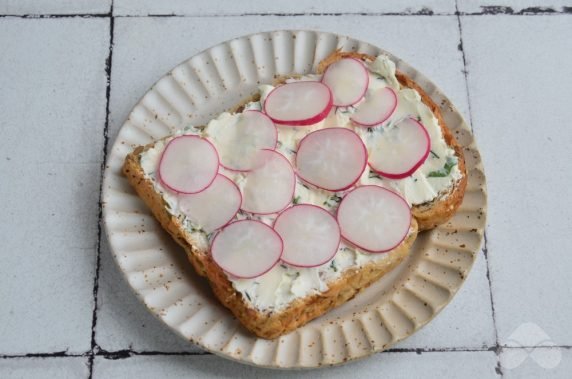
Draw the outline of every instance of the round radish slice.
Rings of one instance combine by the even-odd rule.
[[[323,189],[334,191],[338,191],[350,188],[359,178],[367,165],[367,150],[360,137],[350,129],[342,128],[327,128],[315,131],[307,135],[300,141],[296,159],[296,163],[299,176],[304,180]]]
[[[222,166],[228,169],[236,171],[248,171],[253,168],[255,157],[261,149],[274,149],[277,142],[277,131],[276,127],[270,118],[262,112],[254,110],[248,110],[240,114],[231,115],[232,119],[231,122],[210,122],[207,131],[210,139],[216,147],[219,154]]]
[[[354,104],[363,98],[368,87],[369,81],[369,76],[367,70],[362,62],[353,58],[344,58],[330,65],[324,74],[322,82],[328,86],[332,92],[333,98],[333,105],[338,106],[349,106]]]
[[[212,257],[216,264],[226,272],[238,278],[252,278],[257,277],[267,272],[278,262],[281,256],[283,248],[283,244],[280,236],[269,226],[259,221],[253,220],[242,220],[231,223],[220,231],[215,237],[212,243],[211,251]]]
[[[370,141],[369,152],[369,163],[373,170],[385,177],[392,179],[402,179],[412,174],[424,163],[430,152],[430,137],[424,126],[419,122],[412,118],[406,118],[379,134]]]
[[[246,175],[246,182],[243,188],[243,198],[242,209],[248,212],[262,214],[266,214],[275,213],[280,211],[291,203],[294,193],[296,180],[294,171],[289,161],[281,154],[273,150],[262,150],[257,158],[257,167]]]
[[[203,191],[196,194],[179,194],[179,207],[184,214],[190,219],[192,223],[199,226],[207,233],[209,233],[225,225],[232,220],[240,208],[242,200],[240,191],[234,182],[223,175],[218,174],[212,184]]]
[[[399,195],[387,189],[378,186],[370,185],[357,188],[344,197],[337,211],[337,218],[343,238],[360,248],[372,252],[383,252],[391,250],[400,244],[408,234],[411,222],[411,211],[406,201]]]
[[[319,122],[326,118],[332,107],[332,94],[328,87],[320,82],[312,81],[301,81],[285,84],[277,87],[269,93],[264,103],[264,112],[275,122],[279,124],[294,126],[305,126],[314,124]]]
[[[312,267],[319,266],[329,261],[336,254],[340,241],[340,229],[334,217],[329,213],[318,206],[307,204],[297,205],[287,209],[280,214],[275,221],[274,228],[283,240],[284,248],[281,260],[291,265],[301,267]]]
[[[359,125],[368,127],[378,125],[387,120],[394,112],[397,107],[398,101],[395,91],[389,87],[384,87],[366,96],[365,101],[360,105],[355,113],[350,118],[353,122]]]
[[[160,160],[158,173],[162,183],[170,189],[177,192],[190,194],[199,192],[207,188],[213,181],[218,173],[219,161],[218,155],[214,146],[206,140],[194,135],[185,135],[174,138],[168,143],[163,152]]]

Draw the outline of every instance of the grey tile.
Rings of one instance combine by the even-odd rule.
[[[111,0],[52,0],[48,1],[20,0],[3,0],[0,4],[0,14],[21,15],[61,14],[100,14],[110,12]]]
[[[464,42],[468,60],[468,74],[475,131],[486,167],[489,194],[488,247],[493,293],[499,337],[502,344],[510,343],[512,333],[524,323],[534,323],[558,344],[572,344],[572,331],[569,327],[572,310],[572,295],[570,297],[572,256],[567,249],[572,228],[572,176],[572,163],[570,149],[572,142],[572,130],[569,125],[572,114],[570,103],[572,96],[572,67],[569,62],[572,57],[572,24],[568,16],[476,16],[463,18]]]
[[[83,378],[88,378],[89,372],[87,361],[88,357],[56,357],[54,358],[20,358],[0,359],[0,376],[4,379],[26,379],[30,378],[39,379],[44,378],[49,379],[56,378],[60,379],[72,378],[76,379]]]
[[[433,348],[442,349],[461,348],[478,349],[491,347],[495,345],[495,333],[491,306],[489,285],[486,276],[486,263],[484,255],[480,253],[465,283],[448,306],[444,308],[438,316],[422,329],[404,341],[394,346],[394,348]]]
[[[0,24],[0,42],[3,52],[0,56],[0,87],[2,147],[0,157],[2,211],[0,215],[0,260],[0,297],[3,302],[0,313],[0,354],[14,354],[57,351],[84,352],[89,349],[93,303],[92,295],[97,234],[100,165],[106,100],[105,96],[106,80],[104,66],[108,51],[108,21],[101,19],[58,19],[41,20],[1,19]]]
[[[482,13],[497,14],[502,13],[524,13],[531,14],[555,11],[562,11],[563,7],[567,6],[570,7],[571,5],[570,1],[564,0],[545,0],[541,1],[535,0],[458,0],[459,11],[469,13]]]
[[[156,318],[136,296],[123,276],[110,253],[107,239],[103,236],[101,259],[101,273],[99,278],[98,311],[98,320],[96,330],[96,342],[103,350],[112,351],[128,349],[137,351],[188,352],[202,352],[200,348],[192,343],[186,341],[161,321]]]
[[[452,377],[475,378],[496,378],[495,368],[497,361],[493,352],[432,352],[419,354],[415,353],[383,353],[338,367],[307,371],[285,371],[264,369],[240,364],[214,355],[194,356],[138,356],[121,360],[108,360],[96,357],[94,369],[94,378],[125,377],[150,378],[160,377],[167,378],[187,377],[208,378],[259,378],[263,377],[284,378],[324,378],[373,377],[407,378],[418,377],[421,373],[426,379]]]
[[[263,2],[250,0],[244,1],[220,0],[215,2],[207,0],[196,0],[192,2],[181,0],[158,1],[148,0],[115,0],[114,5],[114,14],[119,15],[229,15],[281,13],[293,14],[308,13],[337,13],[341,12],[364,13],[453,13],[455,9],[454,0],[441,1],[437,0],[415,0],[404,3],[397,0],[392,0],[380,2],[374,2],[366,0],[355,0],[351,2],[340,0],[321,1],[299,0],[280,0]]]
[[[565,379],[569,378],[572,371],[572,350],[559,348],[546,348],[538,347],[533,349],[504,348],[501,353],[501,366],[503,371],[504,377],[508,379],[517,378],[542,378]]]

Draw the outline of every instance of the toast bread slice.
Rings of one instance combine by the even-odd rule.
[[[123,173],[139,195],[150,209],[163,228],[184,248],[189,260],[198,274],[206,277],[215,295],[224,306],[228,308],[243,325],[257,336],[268,339],[276,338],[301,326],[349,300],[390,271],[406,258],[419,230],[429,229],[447,220],[455,211],[461,202],[466,184],[466,176],[464,160],[461,149],[445,124],[438,107],[418,85],[402,73],[397,73],[397,78],[402,86],[413,88],[419,92],[423,101],[434,113],[438,120],[447,144],[455,150],[462,176],[449,191],[428,203],[414,206],[411,211],[414,215],[408,236],[394,249],[384,254],[384,259],[369,262],[365,265],[351,267],[345,270],[340,277],[328,282],[328,290],[296,299],[279,311],[264,311],[256,309],[233,286],[226,274],[212,259],[207,249],[201,249],[179,219],[168,211],[161,194],[156,191],[152,180],[147,177],[141,165],[141,154],[154,146],[154,143],[138,147],[126,157],[123,167]],[[318,74],[330,64],[341,58],[348,56],[364,60],[375,59],[373,57],[361,54],[336,52],[318,65]],[[234,111],[240,112],[248,102],[259,100],[257,94],[235,107]],[[276,84],[283,83],[286,78],[278,78]]]

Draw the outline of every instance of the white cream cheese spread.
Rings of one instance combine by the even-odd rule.
[[[431,111],[421,100],[419,93],[415,89],[401,88],[395,74],[395,65],[388,57],[381,55],[368,65],[369,79],[368,93],[388,86],[394,89],[398,97],[398,106],[392,116],[381,126],[369,128],[353,124],[349,119],[364,100],[348,107],[334,107],[326,119],[313,125],[301,127],[277,126],[278,132],[277,150],[293,163],[299,141],[310,132],[327,127],[345,127],[354,130],[363,140],[369,151],[374,148],[377,135],[392,127],[400,120],[406,117],[417,118],[425,127],[431,139],[430,154],[423,164],[410,176],[399,180],[383,178],[367,166],[356,185],[374,184],[391,189],[401,194],[411,206],[428,202],[446,193],[461,176],[454,151],[445,142],[438,121]],[[234,287],[255,308],[262,311],[278,311],[284,308],[293,300],[328,290],[328,283],[340,277],[347,269],[360,267],[372,261],[377,261],[385,259],[384,253],[369,253],[346,244],[342,241],[334,258],[322,266],[307,268],[294,267],[284,264],[278,264],[265,274],[253,279],[239,279],[228,276]],[[155,175],[165,144],[175,136],[157,143],[151,148],[141,154],[140,161],[146,176],[153,181],[156,190],[160,192],[171,213],[180,219],[201,250],[207,250],[214,233],[202,229],[200,225],[193,225],[181,212],[178,205],[178,195],[164,188]],[[313,204],[334,212],[346,191],[336,193],[316,188],[297,179],[293,204]],[[221,123],[231,127],[236,124],[238,115],[224,112],[204,127],[189,126],[178,134],[198,134],[209,139],[209,130],[221,131]],[[266,97],[274,87],[263,84],[260,88],[260,101],[248,103],[244,109],[261,110]],[[240,211],[235,219],[256,219],[271,225],[278,214],[258,215]],[[220,172],[235,182],[242,191],[245,181],[245,174],[228,170],[221,167]],[[320,75],[307,75],[298,79],[289,79],[288,82],[299,80],[320,80]]]

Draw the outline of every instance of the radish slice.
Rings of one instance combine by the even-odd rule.
[[[301,267],[312,267],[319,266],[331,260],[336,253],[340,242],[340,229],[334,217],[325,210],[317,206],[308,204],[297,205],[287,209],[280,214],[275,221],[274,228],[283,240],[284,248],[281,260],[291,265]]]
[[[371,140],[369,163],[373,170],[385,177],[392,179],[402,179],[412,174],[424,163],[430,152],[430,137],[425,127],[419,122],[412,118],[406,118],[379,134]]]
[[[275,123],[293,126],[305,126],[314,124],[319,122],[326,118],[332,107],[332,96],[331,92],[327,86],[319,82],[313,81],[299,81],[278,86],[269,93],[264,103],[264,111]]]
[[[246,182],[243,188],[243,198],[242,209],[248,212],[262,214],[266,214],[275,213],[280,211],[291,203],[294,193],[296,180],[294,171],[289,161],[281,154],[273,150],[262,150],[257,158],[258,164],[257,168],[247,174],[246,178]]]
[[[337,211],[337,218],[343,238],[360,248],[372,252],[385,252],[391,250],[400,244],[407,236],[411,223],[411,210],[406,201],[399,195],[387,189],[377,186],[370,185],[357,188],[344,197]]]
[[[280,236],[269,226],[259,221],[253,220],[242,220],[231,223],[220,231],[215,237],[212,243],[211,251],[212,257],[215,263],[228,273],[239,278],[252,278],[257,277],[267,272],[278,262],[281,256],[283,248],[283,244]]]
[[[277,131],[276,127],[270,118],[262,112],[254,110],[248,110],[240,114],[232,115],[233,122],[211,122],[207,129],[210,138],[220,155],[221,165],[229,170],[240,171],[248,171],[253,168],[255,157],[261,149],[274,149],[277,142]]]
[[[367,150],[360,137],[350,129],[344,128],[327,128],[315,131],[307,135],[300,141],[296,159],[296,163],[299,176],[304,180],[323,189],[334,191],[338,191],[350,188],[359,178],[367,165]]]
[[[168,143],[163,152],[160,160],[158,172],[161,182],[171,190],[182,193],[191,194],[200,192],[207,188],[214,180],[218,172],[219,162],[218,154],[215,148],[210,142],[195,135],[183,135],[173,139]]]
[[[203,191],[196,194],[179,194],[179,209],[190,219],[192,223],[199,226],[207,233],[209,233],[225,225],[232,220],[240,208],[242,200],[240,191],[234,182],[223,175],[218,174],[212,184]]]
[[[391,117],[397,107],[398,101],[395,91],[389,87],[384,87],[374,92],[366,97],[364,102],[360,105],[355,113],[350,118],[353,122],[359,125],[368,127],[378,125],[382,123]]]
[[[321,81],[328,86],[332,92],[334,106],[349,106],[354,104],[361,100],[365,94],[369,84],[369,75],[367,69],[361,61],[353,58],[344,58],[330,65],[326,70]]]

